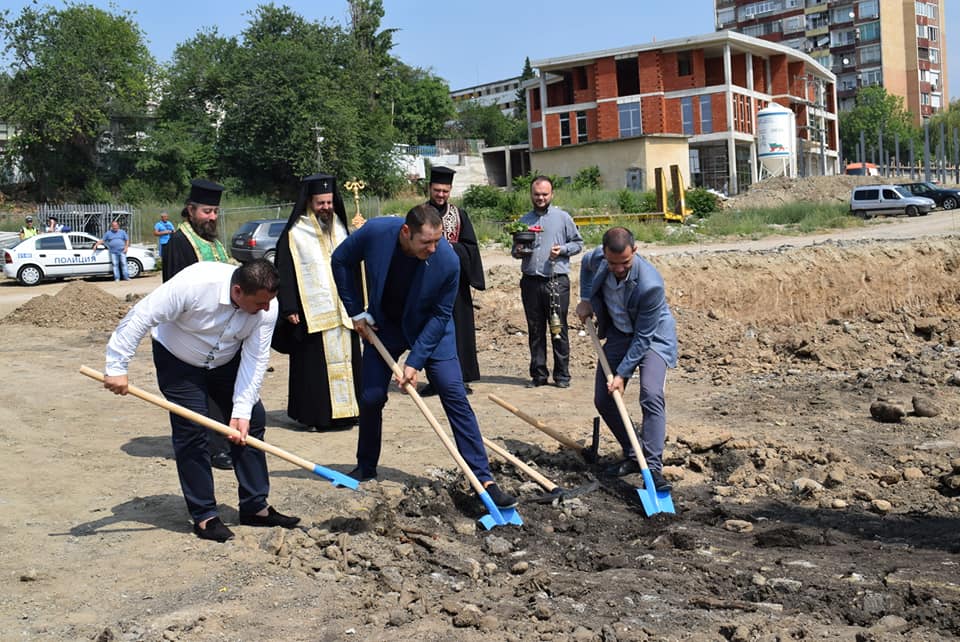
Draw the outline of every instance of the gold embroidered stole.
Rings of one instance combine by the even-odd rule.
[[[331,221],[329,234],[323,230],[315,216],[307,214],[301,216],[289,232],[291,256],[297,279],[297,285],[305,317],[300,321],[306,324],[307,332],[312,334],[318,332],[322,334],[333,418],[356,417],[359,413],[353,382],[351,329],[353,325],[338,295],[331,267],[332,252],[347,236],[346,228],[335,215]]]

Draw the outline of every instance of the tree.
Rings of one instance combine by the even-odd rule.
[[[398,90],[393,109],[394,119],[393,123],[397,130],[399,140],[412,144],[433,144],[436,139],[442,137],[448,122],[456,117],[457,113],[449,93],[449,86],[445,81],[422,69],[409,67],[399,62],[394,72]]]
[[[535,77],[535,75],[529,57],[525,57],[524,66],[520,78],[520,82],[521,86],[516,91],[516,99],[515,117],[519,120],[526,121],[527,117],[527,92],[522,86],[525,81]]]
[[[0,97],[0,119],[17,127],[8,153],[19,158],[22,168],[32,177],[40,197],[49,198],[64,189],[77,189],[98,178],[103,152],[121,146],[123,138],[142,125],[154,62],[143,42],[143,34],[128,14],[118,15],[87,5],[69,5],[63,9],[25,7],[15,19],[0,15],[0,33],[4,41],[4,50],[11,58],[11,75]]]
[[[519,143],[526,139],[526,122],[505,116],[497,105],[482,106],[475,103],[465,103],[460,108],[457,122],[454,126],[454,134],[463,138],[472,138],[483,139],[487,145],[492,147]]]
[[[861,130],[863,132],[868,158],[871,150],[878,150],[878,136],[882,131],[885,154],[893,151],[895,136],[899,136],[901,146],[909,145],[909,140],[920,141],[918,129],[912,124],[912,118],[904,108],[902,98],[888,93],[884,88],[877,86],[862,88],[857,94],[855,108],[840,114],[840,134],[846,159],[856,159],[856,150],[859,146]]]

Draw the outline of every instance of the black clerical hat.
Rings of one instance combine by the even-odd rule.
[[[190,202],[206,205],[219,206],[224,188],[222,185],[203,179],[195,179],[191,181],[191,188],[188,200]]]
[[[334,176],[327,174],[316,174],[305,177],[301,182],[306,184],[308,195],[323,194],[333,193],[336,180]]]
[[[436,166],[431,168],[430,181],[431,184],[435,183],[438,184],[452,185],[453,181],[453,177],[456,172],[449,168],[441,166]]]

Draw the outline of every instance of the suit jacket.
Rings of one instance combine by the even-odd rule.
[[[664,282],[656,268],[640,256],[635,255],[631,269],[625,280],[625,300],[627,311],[634,327],[634,337],[615,374],[628,380],[646,353],[651,349],[662,357],[669,367],[676,367],[678,350],[675,321],[666,300]],[[608,266],[600,246],[583,256],[581,264],[581,299],[589,299],[597,319],[599,336],[604,337],[612,322],[603,297],[603,284],[609,273]]]
[[[401,330],[410,348],[405,363],[417,369],[423,368],[428,359],[445,360],[457,357],[454,326],[452,315],[459,282],[459,259],[447,241],[441,238],[435,253],[416,267],[404,307]],[[332,255],[332,268],[339,295],[349,315],[355,317],[364,311],[362,295],[352,277],[353,272],[363,261],[369,295],[367,311],[378,325],[387,322],[381,306],[389,269],[404,219],[397,217],[379,217],[368,221],[339,245]]]

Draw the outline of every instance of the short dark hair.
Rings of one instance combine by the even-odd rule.
[[[533,185],[537,183],[544,182],[548,183],[553,191],[554,185],[552,179],[545,175],[537,175],[531,182],[531,190]]]
[[[439,227],[443,224],[439,214],[433,207],[426,204],[421,204],[411,209],[407,214],[405,219],[405,223],[413,235],[419,233],[424,225],[428,225],[432,227]]]
[[[602,238],[602,246],[604,250],[609,250],[617,255],[628,248],[633,248],[635,244],[634,237],[631,231],[624,227],[613,227],[606,231]]]
[[[274,294],[278,291],[280,278],[279,273],[274,264],[265,259],[257,259],[243,264],[234,271],[231,277],[231,285],[238,285],[243,293],[247,295],[254,295],[262,289]]]

